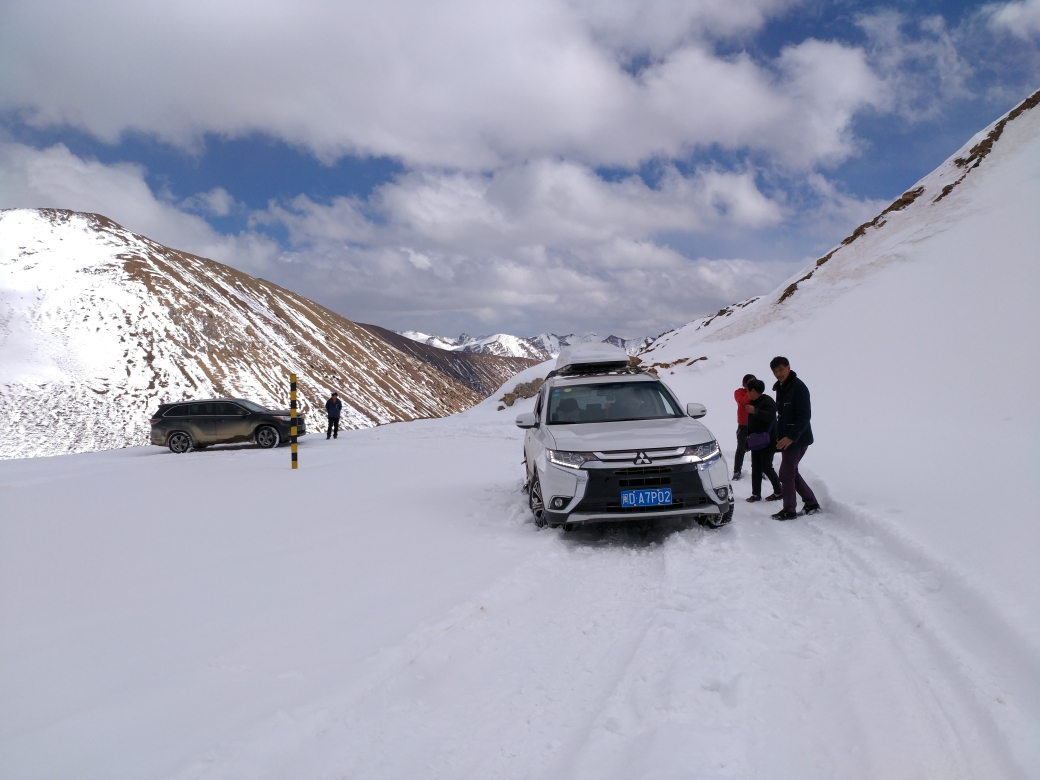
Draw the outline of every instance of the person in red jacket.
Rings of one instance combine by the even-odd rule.
[[[746,408],[750,402],[747,390],[748,381],[756,379],[755,375],[747,374],[743,378],[741,387],[734,392],[734,396],[737,406],[737,418],[738,422],[737,435],[737,446],[734,456],[734,468],[732,480],[736,481],[741,479],[743,462],[746,449],[748,415]]]

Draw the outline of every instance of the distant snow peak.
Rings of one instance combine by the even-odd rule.
[[[397,332],[410,339],[446,350],[473,352],[509,357],[516,357],[543,360],[557,357],[562,348],[576,344],[599,342],[612,344],[626,350],[632,356],[654,342],[654,337],[627,339],[612,335],[602,338],[596,334],[577,335],[573,333],[561,336],[553,333],[544,333],[530,337],[520,337],[508,334],[498,334],[476,337],[463,333],[455,339],[413,330]]]

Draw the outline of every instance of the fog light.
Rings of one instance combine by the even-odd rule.
[[[729,494],[729,487],[720,487],[715,490],[716,494],[720,500],[724,500],[728,498]]]
[[[562,509],[566,505],[567,501],[564,497],[554,497],[551,503],[553,509]]]

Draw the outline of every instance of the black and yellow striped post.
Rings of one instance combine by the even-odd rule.
[[[298,469],[297,434],[297,386],[295,374],[290,374],[290,423],[291,469]]]

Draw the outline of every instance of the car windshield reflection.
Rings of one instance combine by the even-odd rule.
[[[553,387],[549,401],[548,425],[598,422],[643,420],[682,417],[683,415],[675,401],[659,382],[621,382]]]

